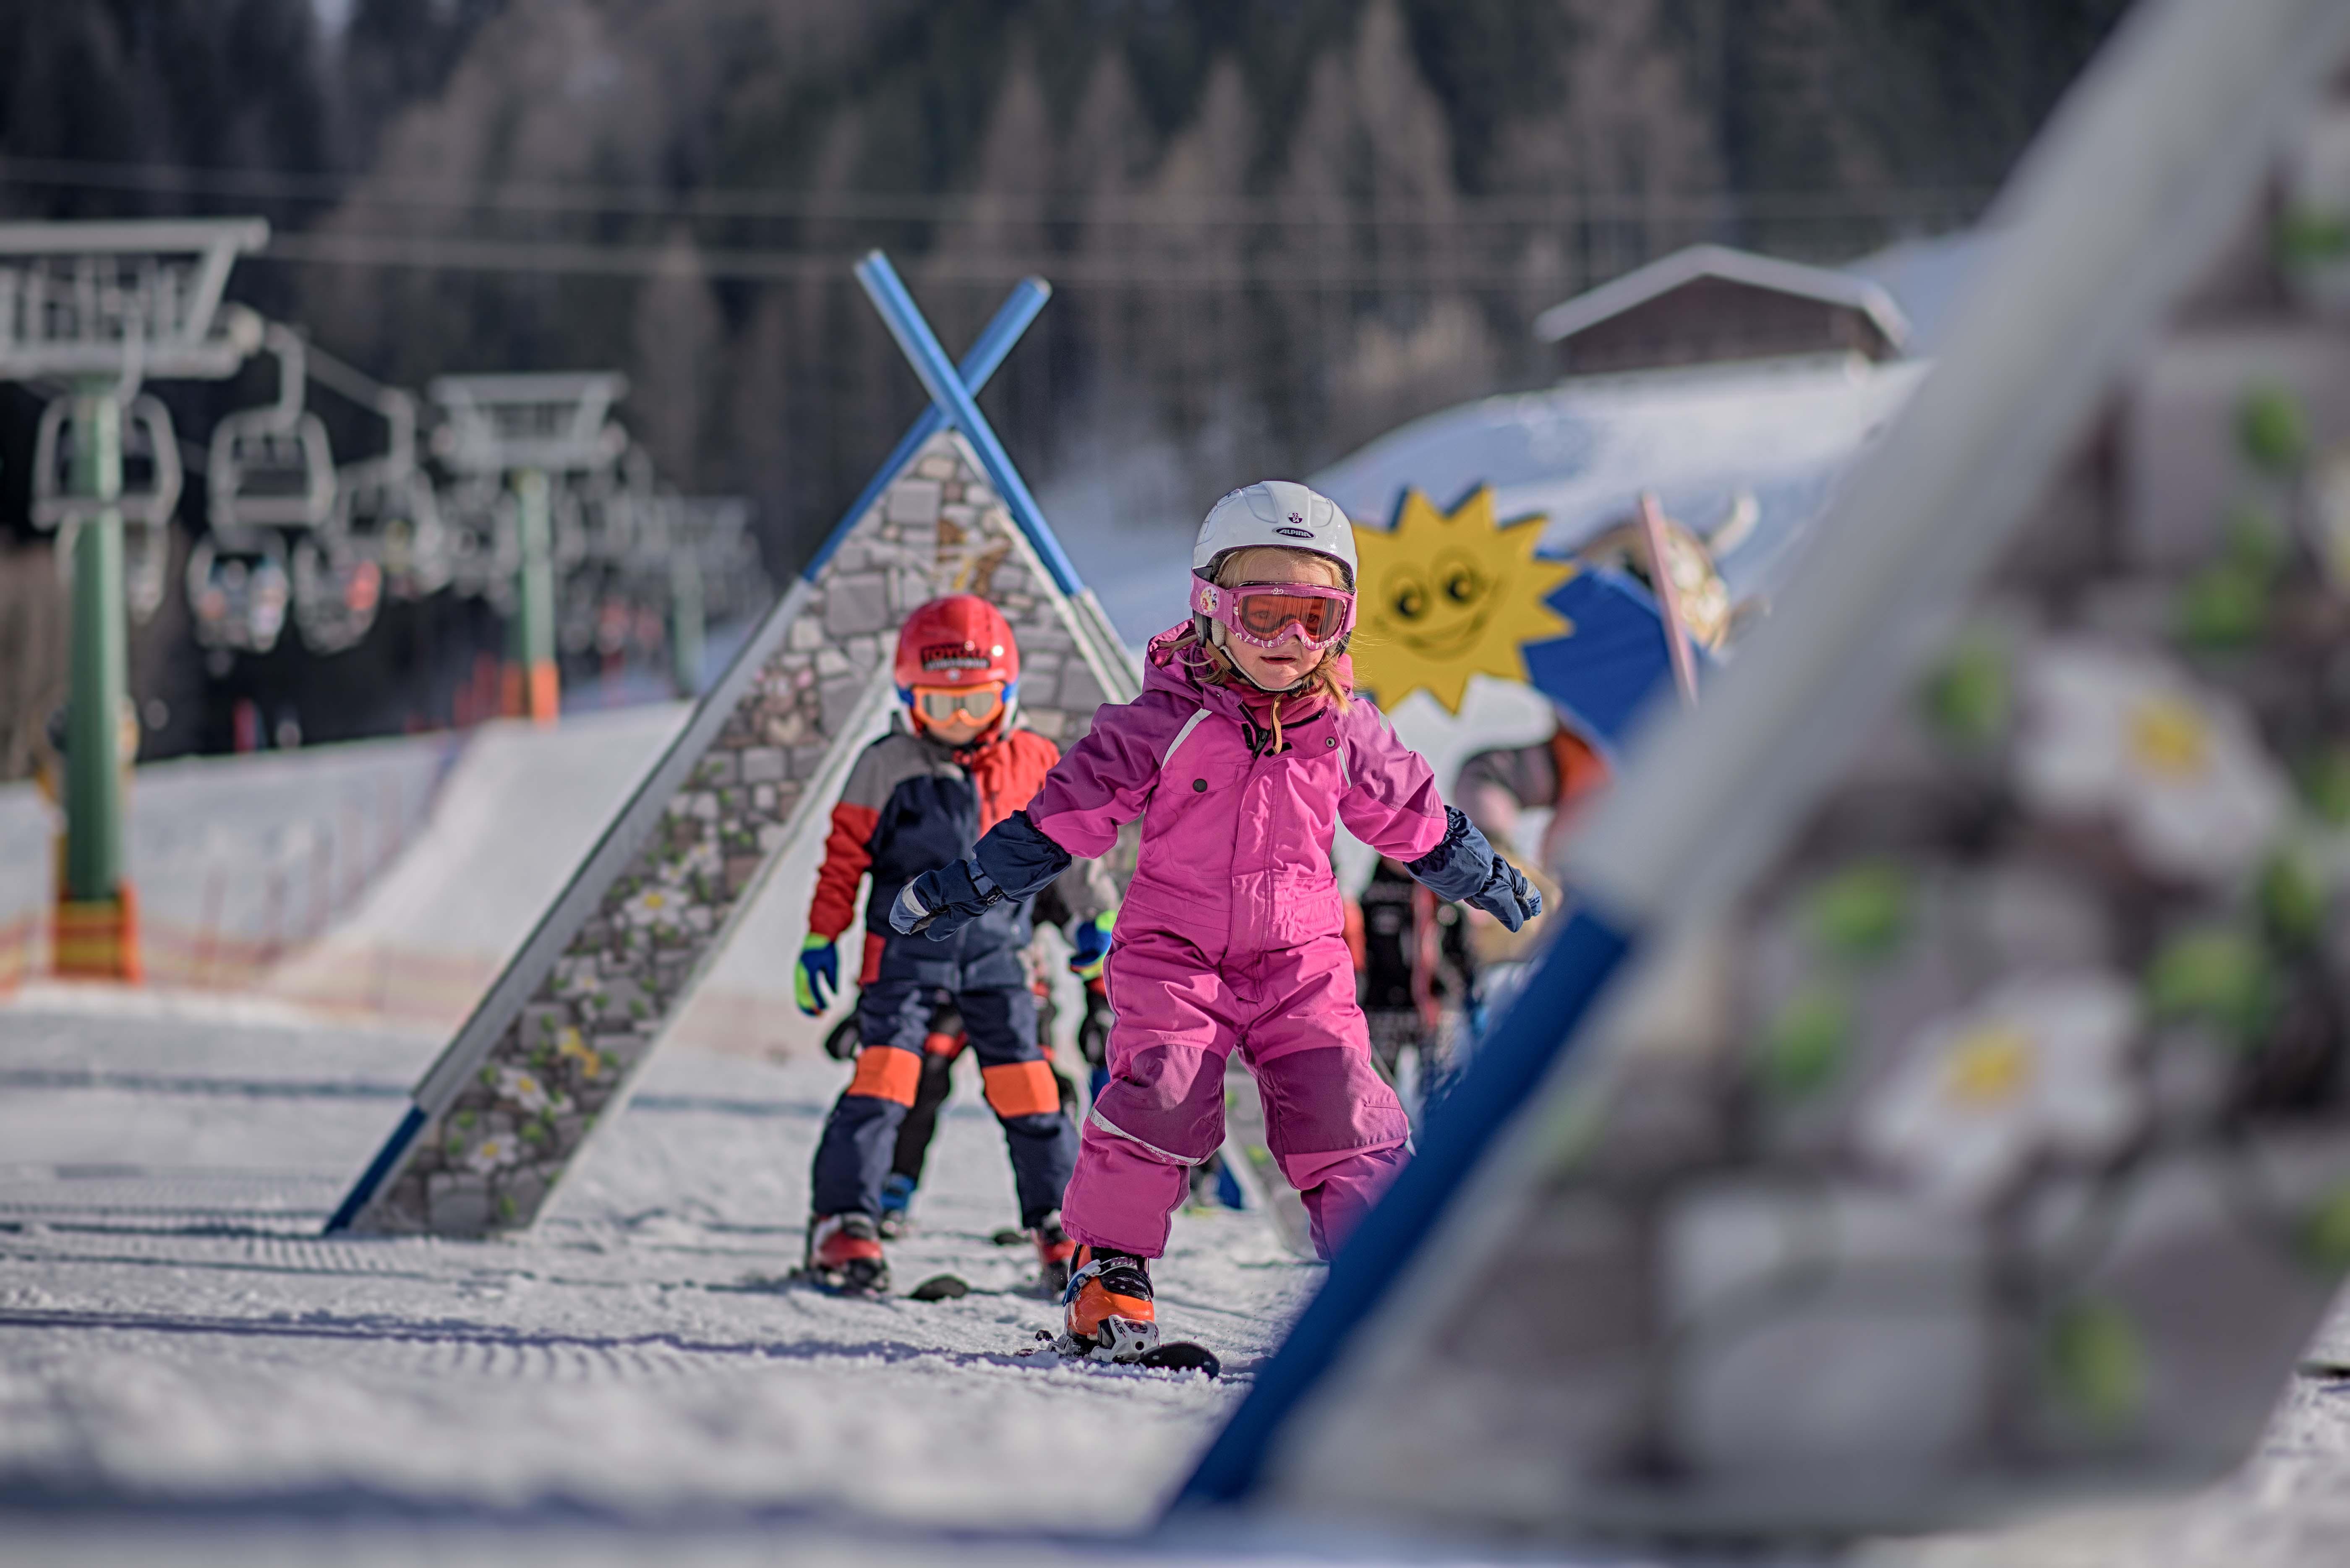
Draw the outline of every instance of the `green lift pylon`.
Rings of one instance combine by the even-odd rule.
[[[84,381],[77,389],[73,421],[72,493],[96,508],[93,517],[77,528],[72,546],[72,613],[63,799],[68,825],[63,886],[57,905],[55,946],[57,972],[140,979],[134,894],[124,871],[124,753],[120,715],[128,696],[128,659],[120,493],[121,490],[120,409],[113,384]]]
[[[53,967],[61,975],[136,981],[141,975],[134,896],[125,857],[125,770],[137,729],[124,723],[129,703],[123,524],[122,412],[145,379],[219,379],[234,374],[258,342],[242,315],[219,308],[235,255],[265,245],[269,228],[258,219],[125,223],[0,224],[0,379],[66,384],[70,389],[69,481],[57,495],[54,472],[35,475],[36,522],[62,531],[72,569],[72,627],[62,789],[67,831],[57,888]]]
[[[553,556],[550,481],[545,470],[532,468],[515,474],[514,488],[518,505],[520,557],[516,592],[517,613],[514,625],[515,655],[508,680],[517,689],[507,703],[508,713],[551,725],[559,714],[560,683],[556,657]]]
[[[515,578],[503,705],[507,713],[551,725],[559,714],[560,685],[556,653],[553,504],[555,484],[566,477],[608,470],[627,446],[626,432],[607,419],[612,405],[627,393],[627,378],[613,372],[446,376],[432,381],[428,391],[446,420],[435,439],[435,452],[451,469],[462,474],[504,475],[514,496]]]

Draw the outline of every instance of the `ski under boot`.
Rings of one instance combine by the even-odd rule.
[[[1141,1361],[1159,1345],[1147,1260],[1133,1255],[1084,1245],[1076,1251],[1076,1267],[1065,1293],[1065,1331],[1055,1346],[1062,1354],[1119,1362]]]
[[[804,1272],[820,1287],[845,1294],[877,1296],[886,1293],[890,1282],[879,1231],[873,1218],[861,1212],[850,1211],[811,1220]]]
[[[1066,1297],[1076,1244],[1063,1229],[1058,1210],[1047,1215],[1031,1233],[1037,1250],[1040,1268],[1038,1282],[1039,1292],[1049,1299]]]
[[[877,1221],[878,1233],[884,1241],[899,1239],[912,1231],[914,1224],[910,1207],[917,1189],[914,1179],[899,1172],[893,1172],[885,1179],[880,1199],[881,1211]]]

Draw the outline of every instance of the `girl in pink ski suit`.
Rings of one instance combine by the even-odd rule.
[[[1444,805],[1427,762],[1401,742],[1371,702],[1354,695],[1341,634],[1306,680],[1278,692],[1257,689],[1196,621],[1152,639],[1139,699],[1097,711],[1090,732],[1054,767],[1026,809],[992,829],[971,858],[915,879],[891,917],[900,930],[951,929],[1000,898],[1048,880],[1071,858],[1107,853],[1124,823],[1142,818],[1139,860],[1119,911],[1106,973],[1114,1018],[1107,1046],[1108,1081],[1087,1114],[1061,1221],[1089,1256],[1142,1260],[1160,1255],[1191,1168],[1222,1144],[1225,1064],[1236,1049],[1254,1073],[1263,1099],[1271,1153],[1305,1199],[1317,1249],[1326,1257],[1404,1163],[1409,1125],[1397,1097],[1374,1072],[1330,850],[1337,823],[1449,898],[1485,906],[1514,929],[1539,909],[1539,898],[1459,812]],[[1352,588],[1352,532],[1335,504],[1302,485],[1275,481],[1233,493],[1211,514],[1196,557],[1204,579],[1222,559],[1316,533],[1307,549],[1340,561]],[[1294,524],[1282,537],[1233,536],[1217,518],[1238,501]],[[1147,1317],[1149,1287],[1128,1279],[1119,1298]]]
[[[1372,704],[1357,699],[1342,711],[1318,693],[1284,702],[1284,751],[1261,755],[1270,727],[1240,689],[1200,683],[1201,650],[1170,631],[1151,642],[1140,699],[1098,714],[1092,733],[1050,774],[1027,810],[1034,828],[1076,857],[1106,854],[1124,821],[1144,817],[1139,858],[1119,917],[1106,977],[1115,1018],[1108,1042],[1109,1080],[1086,1120],[1078,1165],[1064,1200],[1063,1223],[1080,1242],[1156,1257],[1187,1188],[1186,1172],[1222,1145],[1225,1061],[1237,1047],[1260,1081],[1272,1152],[1305,1200],[1320,1251],[1348,1230],[1400,1166],[1409,1127],[1397,1097],[1373,1070],[1329,848],[1336,821],[1378,850],[1405,862],[1421,858],[1444,838],[1449,823],[1428,763],[1397,740]]]

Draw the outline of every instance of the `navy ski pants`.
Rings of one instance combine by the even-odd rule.
[[[879,1216],[883,1184],[891,1168],[899,1131],[916,1096],[931,1017],[941,1005],[957,1008],[982,1072],[985,1096],[1003,1130],[1024,1226],[1034,1227],[1059,1207],[1073,1168],[1077,1142],[1076,1129],[1061,1109],[1057,1082],[1037,1043],[1035,998],[1025,983],[949,987],[886,974],[863,989],[859,1001],[860,1049],[854,1078],[829,1115],[814,1162],[812,1204],[818,1216],[853,1210]]]

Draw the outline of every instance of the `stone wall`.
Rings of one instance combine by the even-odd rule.
[[[944,593],[972,591],[989,597],[1012,623],[1022,648],[1022,711],[1029,726],[1066,746],[1084,734],[1105,695],[1103,675],[1086,659],[1065,601],[958,435],[935,437],[838,545],[772,655],[735,706],[625,870],[611,881],[540,985],[507,1023],[448,1105],[427,1106],[428,1123],[359,1220],[360,1229],[472,1236],[530,1224],[604,1111],[615,1105],[723,946],[731,918],[765,865],[798,834],[823,831],[829,804],[809,789],[850,735],[861,703],[891,659],[898,625],[914,606]]]

